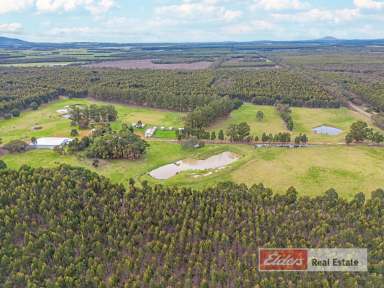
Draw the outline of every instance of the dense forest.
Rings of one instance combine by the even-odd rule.
[[[94,78],[93,72],[73,68],[69,69],[51,68],[0,68],[0,117],[4,117],[9,116],[10,112],[14,109],[22,110],[30,108],[36,108],[40,105],[56,99],[61,95],[72,97],[83,97],[87,95],[87,86]]]
[[[299,198],[295,189],[290,188],[285,195],[273,194],[271,190],[259,185],[249,187],[226,183],[200,191],[176,187],[150,186],[144,182],[139,188],[132,179],[127,190],[121,185],[112,183],[107,179],[85,169],[66,166],[48,169],[23,166],[18,171],[6,169],[0,170],[0,282],[4,288],[31,287],[301,287],[383,287],[384,249],[382,243],[384,236],[384,191],[377,189],[367,201],[361,192],[350,202],[340,199],[335,191],[331,189],[322,196]],[[260,273],[257,269],[257,252],[259,247],[339,247],[367,247],[369,252],[369,273]]]
[[[233,70],[231,71],[221,71],[217,72],[216,86],[220,95],[227,95],[257,104],[266,105],[273,105],[278,102],[295,106],[333,108],[337,108],[341,105],[340,101],[332,96],[317,83],[308,79],[304,79],[301,75],[285,70],[258,71],[240,70]]]
[[[193,111],[187,114],[185,121],[185,129],[198,129],[206,128],[214,121],[221,117],[227,116],[232,110],[237,109],[243,105],[241,101],[237,99],[231,99],[226,96],[213,101],[203,106],[197,108]]]
[[[339,101],[333,98],[316,83],[303,79],[299,75],[286,71],[265,71],[261,72],[247,71],[208,70],[198,71],[170,71],[148,70],[91,69],[76,67],[50,67],[45,68],[0,68],[0,117],[7,117],[13,109],[23,110],[29,108],[37,107],[62,95],[70,97],[82,97],[89,96],[100,100],[113,101],[186,112],[190,112],[222,97],[228,95],[232,98],[237,98],[243,101],[248,101],[258,104],[274,104],[278,101],[295,106],[322,107],[340,107]]]

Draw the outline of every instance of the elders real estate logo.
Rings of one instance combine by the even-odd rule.
[[[275,249],[259,248],[259,271],[304,271],[308,269],[308,249]]]
[[[340,248],[320,248],[316,249],[296,248],[259,248],[259,271],[297,271],[320,272],[332,272],[336,271],[343,272],[364,272],[368,271],[368,253],[366,248],[348,248],[344,249]]]

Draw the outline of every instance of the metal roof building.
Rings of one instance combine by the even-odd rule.
[[[42,138],[38,138],[36,143],[35,144],[31,143],[30,146],[31,148],[42,149],[53,149],[54,147],[62,145],[72,141],[74,139],[69,138],[49,137],[44,137]]]

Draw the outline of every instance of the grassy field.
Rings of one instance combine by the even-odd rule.
[[[358,113],[345,108],[335,109],[325,109],[297,108],[292,108],[292,115],[294,123],[294,129],[291,134],[295,136],[301,133],[306,133],[311,142],[322,142],[333,143],[344,142],[345,136],[348,132],[351,125],[358,120],[370,121]],[[250,104],[244,104],[241,108],[231,113],[229,117],[220,120],[210,127],[210,130],[217,130],[222,129],[225,131],[230,124],[237,124],[241,122],[246,122],[251,126],[251,135],[256,135],[260,138],[263,132],[275,134],[281,132],[288,132],[284,123],[273,106],[262,106]],[[336,136],[322,135],[314,133],[312,129],[323,124],[341,129],[343,132]],[[261,111],[265,114],[263,122],[256,119],[257,111]]]
[[[341,196],[350,199],[356,192],[365,192],[367,195],[375,189],[384,187],[384,148],[356,147],[346,147],[315,147],[295,150],[283,149],[267,149],[255,151],[251,160],[234,171],[230,174],[230,178],[235,181],[248,184],[263,183],[267,186],[278,192],[286,191],[287,187],[294,186],[298,190],[301,195],[317,195],[332,187],[336,189]]]
[[[171,131],[167,131],[157,130],[154,135],[155,138],[172,139],[176,139],[176,131],[172,130]]]
[[[292,108],[292,114],[294,125],[294,134],[304,133],[309,136],[310,141],[315,142],[327,142],[331,143],[344,142],[346,134],[348,133],[351,125],[358,120],[362,120],[367,122],[371,121],[358,113],[345,108],[335,109],[321,109],[299,108]],[[343,132],[337,136],[333,136],[317,134],[312,131],[313,128],[323,125],[340,128]]]
[[[87,99],[61,99],[61,100],[42,106],[36,111],[31,111],[23,112],[20,117],[7,120],[0,120],[0,137],[5,143],[15,139],[22,139],[29,141],[32,136],[37,137],[49,136],[52,137],[68,137],[72,128],[70,125],[70,120],[65,119],[58,114],[56,110],[63,109],[66,105],[77,104],[109,104],[104,102],[94,101]],[[144,123],[157,126],[176,127],[183,127],[183,114],[161,110],[128,106],[124,105],[114,104],[118,112],[119,119],[111,125],[117,130],[123,123],[131,124],[140,120]],[[42,129],[34,131],[32,129],[33,126],[42,126]]]
[[[371,191],[384,187],[384,148],[358,147],[314,147],[302,149],[267,148],[258,149],[248,146],[224,145],[217,151],[231,151],[241,155],[240,159],[228,167],[205,177],[196,177],[196,172],[185,172],[165,181],[158,181],[147,175],[141,178],[153,183],[163,183],[169,185],[183,185],[195,187],[206,187],[221,181],[232,181],[249,185],[261,183],[279,193],[284,193],[289,187],[294,186],[300,194],[313,196],[321,194],[331,188],[335,188],[342,197],[350,199],[358,192],[364,192],[368,197]],[[208,171],[202,171],[198,174],[204,175]]]
[[[20,154],[8,154],[1,157],[7,164],[11,168],[17,168],[25,164],[34,167],[52,167],[61,163],[66,164],[83,167],[90,169],[110,178],[115,182],[127,184],[130,178],[136,179],[150,171],[168,163],[183,159],[187,157],[200,158],[216,154],[222,151],[223,147],[219,145],[210,145],[198,150],[186,150],[182,149],[181,145],[162,142],[151,142],[147,153],[143,159],[138,161],[120,160],[107,161],[101,160],[99,168],[93,168],[91,160],[69,155],[59,155],[52,150],[33,150]]]
[[[12,168],[17,168],[24,164],[36,167],[42,166],[49,167],[64,163],[88,168],[110,178],[115,182],[127,184],[131,177],[139,181],[148,180],[151,184],[159,183],[167,185],[187,186],[196,188],[205,187],[224,181],[233,181],[249,185],[261,183],[279,193],[283,193],[291,186],[296,187],[300,195],[320,195],[330,188],[335,188],[342,197],[351,199],[355,193],[360,192],[368,194],[376,189],[384,186],[384,149],[368,147],[315,147],[300,149],[266,148],[258,149],[244,145],[208,145],[198,150],[184,150],[177,144],[151,141],[151,145],[145,158],[139,161],[116,160],[112,161],[101,161],[99,169],[92,167],[90,160],[78,158],[74,156],[60,156],[49,150],[35,150],[22,154],[6,155],[1,158]],[[208,176],[203,176],[207,171],[184,172],[174,177],[164,181],[158,181],[146,174],[158,167],[186,158],[203,159],[225,151],[230,151],[238,154],[240,159],[224,169],[215,172]]]
[[[237,124],[242,122],[246,122],[250,125],[252,134],[255,135],[261,136],[263,132],[273,133],[277,133],[281,132],[286,131],[286,127],[273,106],[262,106],[250,104],[247,103],[242,105],[239,109],[232,112],[229,117],[220,120],[210,127],[210,130],[214,130],[217,131],[221,129],[225,131],[227,127],[231,124]],[[264,120],[259,122],[256,118],[256,113],[261,110],[264,114]]]
[[[361,191],[367,194],[384,185],[384,149],[369,147],[324,146],[299,149],[267,148],[258,149],[244,145],[210,145],[198,150],[185,150],[179,145],[153,140],[145,158],[139,161],[101,161],[100,167],[94,169],[90,160],[72,156],[61,156],[50,150],[36,150],[21,154],[9,154],[2,157],[9,167],[16,168],[24,164],[36,167],[40,166],[49,167],[62,163],[85,167],[110,178],[115,182],[127,184],[130,177],[140,181],[147,180],[151,183],[161,183],[167,185],[183,185],[193,187],[205,187],[223,181],[229,180],[250,185],[258,183],[263,183],[277,192],[283,193],[291,186],[296,187],[301,195],[316,195],[334,187],[342,197],[349,198]],[[103,103],[85,99],[62,99],[33,111],[23,112],[19,118],[0,121],[0,137],[4,143],[14,139],[23,139],[27,141],[32,137],[53,136],[69,136],[71,128],[70,121],[61,117],[56,111],[72,104],[80,104]],[[293,108],[293,115],[295,126],[294,134],[307,133],[312,141],[321,141],[333,143],[342,141],[347,130],[354,121],[361,118],[360,114],[344,109],[321,109]],[[187,158],[197,158],[202,159],[225,151],[230,151],[238,154],[240,159],[226,168],[205,176],[207,171],[184,172],[166,181],[158,181],[146,174],[157,167]],[[272,106],[259,106],[246,104],[238,110],[233,112],[230,117],[217,122],[211,129],[224,129],[231,123],[246,121],[251,125],[253,134],[261,135],[263,131],[275,133],[285,131],[284,124]],[[124,123],[131,123],[140,120],[147,124],[168,127],[183,127],[183,114],[166,111],[115,104],[119,114],[119,120],[111,124],[116,130]],[[344,129],[343,135],[335,136],[323,136],[312,133],[311,128],[324,124]],[[162,138],[173,137],[174,132],[159,131],[155,137]],[[259,109],[264,112],[265,118],[262,122],[256,121],[256,113]],[[32,131],[34,125],[42,125],[42,130]]]

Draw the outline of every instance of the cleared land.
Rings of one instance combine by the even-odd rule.
[[[33,150],[20,154],[10,154],[4,155],[1,159],[5,161],[10,168],[17,168],[24,164],[34,167],[52,167],[61,163],[84,167],[88,168],[112,179],[113,182],[127,184],[130,178],[137,178],[152,170],[161,166],[187,157],[202,158],[219,153],[224,148],[219,145],[210,145],[198,150],[184,150],[181,145],[162,142],[151,142],[147,153],[144,159],[137,161],[122,160],[104,161],[100,161],[100,167],[96,169],[92,166],[92,161],[88,159],[84,159],[70,155],[59,155],[51,150]]]
[[[294,107],[292,110],[292,115],[294,123],[294,129],[291,134],[295,136],[301,133],[306,133],[311,142],[316,142],[335,143],[344,142],[345,136],[348,132],[351,126],[355,121],[360,120],[370,122],[368,118],[346,108],[334,109],[326,109],[298,108]],[[273,106],[263,106],[250,104],[246,103],[239,109],[234,111],[226,118],[217,122],[209,128],[216,131],[223,128],[224,132],[230,124],[237,124],[241,122],[247,122],[251,128],[251,134],[261,137],[263,132],[275,134],[281,132],[289,132],[284,123]],[[322,125],[326,125],[344,130],[342,133],[336,136],[323,135],[314,133],[312,129]],[[256,119],[256,112],[261,110],[264,114],[264,120],[260,121]]]
[[[111,103],[95,101],[88,99],[62,99],[53,103],[42,106],[39,110],[23,112],[20,117],[7,120],[0,120],[0,136],[4,143],[17,139],[21,139],[29,141],[31,137],[41,137],[45,136],[56,137],[66,137],[70,136],[70,132],[73,127],[70,126],[70,120],[65,119],[58,114],[56,110],[63,109],[66,105],[81,104],[102,104],[106,105]],[[140,120],[145,124],[152,125],[170,127],[183,127],[183,113],[171,112],[163,110],[138,107],[124,105],[114,104],[118,112],[119,117],[117,121],[112,123],[112,128],[117,129],[121,127],[121,123],[131,124]],[[36,126],[41,126],[41,130],[32,130]],[[83,131],[85,134],[87,131]]]
[[[144,60],[126,60],[110,61],[106,61],[98,63],[93,64],[85,65],[86,67],[95,68],[108,68],[131,69],[150,69],[157,70],[155,69],[164,70],[198,70],[205,69],[209,68],[212,64],[212,62],[204,61],[195,62],[191,63],[183,63],[161,64],[157,64],[152,62],[155,60],[148,59]]]
[[[316,195],[334,187],[342,197],[349,198],[361,191],[368,194],[378,188],[383,187],[384,179],[384,148],[335,146],[311,147],[300,149],[266,148],[257,149],[246,145],[209,145],[197,150],[184,150],[181,145],[153,139],[147,154],[144,159],[137,161],[118,160],[114,161],[100,161],[100,168],[93,168],[91,160],[69,155],[61,156],[50,150],[36,150],[20,154],[8,154],[0,157],[13,169],[25,165],[50,167],[63,163],[89,168],[116,181],[127,184],[131,177],[139,181],[147,180],[152,183],[161,183],[167,185],[182,185],[194,187],[206,187],[222,181],[233,181],[250,185],[262,183],[278,192],[284,193],[290,186],[296,187],[301,195]],[[0,121],[0,136],[4,143],[14,139],[23,139],[27,141],[33,136],[38,137],[47,136],[68,137],[71,129],[70,121],[61,117],[56,111],[67,105],[76,104],[107,103],[85,99],[62,99],[56,102],[43,106],[39,110],[25,112],[18,118]],[[322,136],[311,133],[313,127],[325,124],[347,130],[351,124],[362,116],[347,109],[321,109],[293,108],[293,114],[296,127],[294,133],[307,133],[312,140],[336,143],[343,140],[344,135],[334,136]],[[158,181],[147,175],[150,171],[163,165],[187,158],[204,159],[228,150],[241,156],[241,158],[224,169],[215,171],[210,175],[205,171],[184,172],[166,181]],[[216,123],[212,129],[226,128],[230,123],[248,122],[251,126],[253,134],[259,135],[264,132],[276,133],[285,131],[285,125],[272,106],[260,106],[246,104],[238,110],[233,112],[231,116]],[[111,124],[116,130],[124,123],[131,123],[139,120],[152,125],[170,127],[182,127],[184,114],[159,110],[115,104],[119,114],[119,120]],[[258,110],[265,112],[265,119],[260,122],[255,118]],[[157,137],[168,138],[171,132],[167,131],[159,131]],[[32,126],[42,126],[41,130],[33,131]]]
[[[277,133],[282,132],[287,130],[283,122],[273,106],[264,106],[249,104],[248,103],[243,105],[237,110],[233,111],[227,118],[219,120],[215,124],[210,127],[210,130],[214,130],[216,131],[222,129],[225,131],[229,125],[234,124],[238,124],[242,122],[246,122],[251,126],[251,134],[261,136],[263,132],[272,133]],[[264,120],[260,121],[257,120],[256,115],[257,111],[262,111],[264,114]]]
[[[60,66],[64,66],[69,65],[74,63],[72,62],[39,62],[33,63],[33,62],[31,63],[26,63],[8,64],[0,64],[0,67],[47,67]]]
[[[308,135],[311,142],[341,143],[345,142],[345,137],[348,133],[351,125],[355,122],[359,120],[370,122],[369,119],[354,111],[352,111],[346,108],[334,109],[319,109],[297,108],[292,108],[292,115],[294,123],[294,134],[305,133]],[[336,136],[323,135],[314,133],[311,129],[322,125],[330,126],[341,129],[343,132]]]
[[[233,181],[249,185],[263,183],[277,192],[283,193],[291,186],[295,186],[301,195],[320,195],[330,188],[335,188],[341,197],[351,199],[356,192],[364,192],[369,198],[369,193],[378,188],[383,187],[384,179],[384,149],[380,148],[356,147],[314,147],[302,149],[292,149],[270,148],[257,149],[244,145],[210,145],[198,150],[183,150],[180,145],[161,142],[152,142],[148,152],[143,160],[135,161],[116,160],[112,161],[101,161],[99,169],[93,168],[91,160],[78,158],[74,156],[60,156],[50,150],[36,150],[21,154],[8,154],[1,157],[11,168],[17,168],[24,164],[36,167],[42,166],[49,167],[64,163],[88,168],[110,178],[115,182],[127,185],[130,178],[134,178],[138,181],[147,180],[151,183],[159,183],[167,185],[181,185],[193,187],[207,187],[215,183],[226,181]],[[194,171],[184,172],[168,180],[158,181],[146,174],[158,167],[186,158],[204,159],[225,151],[230,151],[242,155],[240,159],[222,170],[218,170],[209,176],[204,176],[208,171]]]
[[[220,151],[230,151],[239,154],[242,158],[228,167],[205,177],[197,177],[196,175],[205,175],[207,171],[196,172],[192,171],[182,173],[168,180],[162,181],[154,180],[151,176],[140,177],[153,183],[163,183],[169,185],[183,185],[197,187],[207,187],[214,183],[222,181],[233,181],[250,185],[262,183],[279,193],[284,193],[289,187],[294,186],[301,195],[309,195],[313,196],[321,194],[334,187],[341,196],[350,199],[358,192],[364,192],[368,197],[370,192],[382,187],[384,179],[384,148],[354,147],[315,147],[300,149],[269,148],[255,149],[249,146],[228,145],[220,148]]]

